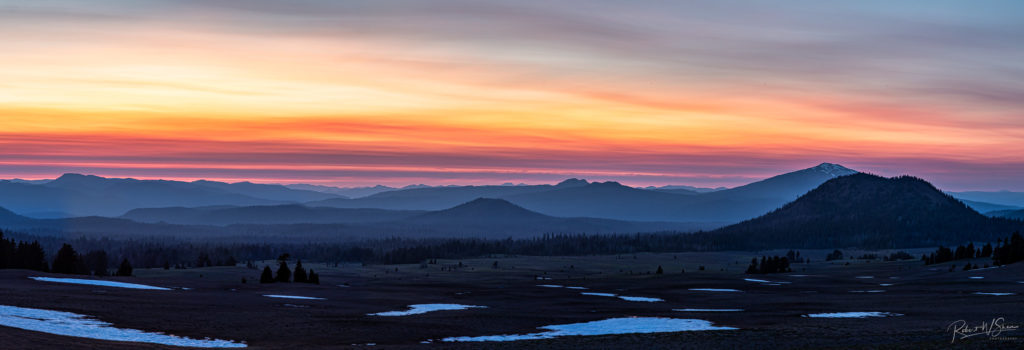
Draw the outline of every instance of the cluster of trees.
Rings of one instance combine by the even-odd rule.
[[[1015,232],[1011,237],[1005,240],[1000,239],[996,248],[993,249],[993,263],[996,265],[1006,265],[1024,260],[1024,239],[1019,232]]]
[[[960,245],[954,249],[941,246],[934,252],[927,256],[921,256],[926,265],[941,263],[957,260],[979,258],[992,256],[994,247],[989,243],[982,247],[976,249],[973,243],[965,245]]]
[[[833,252],[828,254],[826,257],[826,261],[841,260],[843,260],[844,256],[844,254],[839,250],[834,250]]]
[[[38,241],[29,242],[17,242],[13,239],[8,239],[4,238],[4,233],[0,230],[0,269],[4,269],[8,268],[15,269],[25,269],[41,271],[48,271],[49,267],[46,259],[44,250]]]
[[[45,251],[39,241],[27,242],[17,242],[13,239],[4,239],[4,233],[0,230],[0,268],[23,269],[68,274],[109,276],[109,267],[110,261],[106,252],[102,250],[94,250],[83,255],[78,253],[71,245],[65,244],[57,251],[52,265],[47,262]],[[132,276],[132,265],[125,258],[114,275],[119,276]]]
[[[986,243],[982,248],[975,248],[973,243],[952,248],[941,246],[934,252],[928,255],[922,255],[922,261],[929,265],[964,259],[980,258],[991,257],[994,265],[1006,265],[1024,260],[1024,239],[1019,232],[1015,232],[1009,238],[997,240],[997,245],[993,247],[992,243]],[[966,264],[963,270],[969,270],[977,267],[977,265]]]
[[[762,256],[759,264],[757,258],[752,258],[751,263],[746,271],[747,274],[762,274],[775,273],[792,272],[788,258],[776,256],[770,257]]]
[[[79,254],[70,244],[64,244],[57,253],[53,263],[51,272],[57,273],[104,276],[108,276],[109,259],[106,252],[101,250],[97,251],[91,251],[84,255]],[[127,259],[123,259],[117,270],[114,274],[116,276],[132,276],[133,268]]]
[[[789,250],[786,255],[786,257],[790,263],[801,263],[810,262],[808,261],[810,260],[800,256],[800,252],[798,251]]]
[[[311,268],[308,274],[302,265],[301,260],[297,261],[294,271],[288,268],[286,260],[289,254],[284,254],[279,259],[279,267],[275,276],[269,266],[265,266],[260,278],[260,283],[270,283],[281,282],[286,283],[290,282],[303,283],[320,284],[319,277]]]

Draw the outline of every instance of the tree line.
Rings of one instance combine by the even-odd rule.
[[[1010,264],[1024,260],[1024,239],[1019,232],[1015,232],[1010,237],[1005,239],[1001,238],[997,240],[997,244],[994,247],[990,242],[977,249],[972,242],[965,245],[960,245],[955,248],[940,246],[936,251],[926,255],[922,255],[921,259],[927,265],[935,264],[965,259],[982,258],[991,257],[994,265],[998,266]],[[964,269],[970,269],[970,263]]]
[[[335,243],[200,243],[170,239],[121,240],[81,237],[70,239],[64,237],[19,235],[24,241],[16,242],[12,239],[4,239],[0,245],[0,266],[18,266],[42,271],[46,269],[45,251],[58,252],[67,244],[86,252],[76,258],[67,258],[73,263],[60,265],[75,273],[103,274],[117,260],[140,268],[173,267],[183,268],[213,266],[230,266],[243,261],[270,260],[287,253],[309,260],[325,262],[358,262],[368,264],[403,264],[418,263],[438,258],[453,259],[505,255],[563,256],[626,254],[641,252],[711,251],[720,249],[694,234],[662,233],[602,235],[568,234],[549,234],[533,238],[494,240],[470,238],[436,239],[393,238]],[[1015,234],[1012,238],[999,240],[999,247],[976,248],[969,244],[961,249],[940,248],[935,254],[935,262],[967,256],[973,257],[999,254],[1001,264],[1020,260],[1020,234]],[[806,261],[795,252],[785,257],[789,263]],[[843,258],[843,253],[837,250],[826,260]],[[904,254],[890,255],[890,259],[904,258]]]
[[[38,240],[30,242],[4,238],[4,232],[0,230],[0,269],[23,269],[47,272],[88,275],[105,276],[109,275],[110,260],[106,252],[102,250],[94,250],[83,255],[74,250],[69,244],[63,244],[55,255],[52,265],[47,261],[45,251]],[[118,276],[131,276],[132,268],[128,260],[124,259],[114,274]]]

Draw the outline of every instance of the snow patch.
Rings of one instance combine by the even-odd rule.
[[[858,173],[858,172],[842,166],[838,164],[827,163],[823,163],[813,168],[814,169],[833,178],[841,176],[849,175]]]
[[[86,279],[68,278],[36,277],[34,276],[29,278],[37,281],[61,283],[87,285],[121,288],[149,290],[171,290],[173,289],[146,285],[111,281]]]
[[[537,285],[537,287],[552,288],[563,288],[563,286],[561,285],[541,284],[543,285]]]
[[[148,332],[134,329],[114,328],[111,323],[100,321],[85,315],[59,311],[0,305],[0,325],[20,329],[58,335],[102,340],[145,343],[185,347],[214,348],[246,348],[246,344],[228,340],[212,339],[195,339],[160,333]]]
[[[1016,295],[1016,293],[996,292],[976,292],[972,294],[980,295],[984,295],[1001,296]]]
[[[486,308],[486,306],[467,305],[457,304],[416,304],[412,305],[409,305],[409,309],[404,311],[392,311],[367,314],[370,316],[404,316],[420,314],[437,311],[462,310],[473,308]]]
[[[872,279],[875,277],[873,276],[857,276],[854,278],[861,279]]]
[[[628,301],[637,302],[663,302],[664,300],[660,298],[646,297],[624,296],[619,296],[618,298]]]
[[[610,293],[590,292],[583,292],[580,294],[585,295],[594,296],[611,297],[615,297],[618,295],[611,293]]]
[[[285,295],[263,295],[264,297],[277,298],[291,299],[312,300],[326,300],[326,298],[312,297],[301,296]]]
[[[971,279],[984,279],[984,277],[982,276],[971,276],[967,278]]]
[[[888,317],[903,316],[902,314],[886,312],[840,312],[836,313],[822,313],[810,314],[802,315],[802,317],[819,318],[856,318],[879,317]]]
[[[494,342],[548,339],[566,336],[585,336],[648,333],[658,333],[713,330],[734,330],[738,328],[713,326],[711,322],[697,319],[681,319],[654,317],[630,317],[628,318],[615,318],[582,323],[555,325],[539,327],[547,331],[543,332],[526,334],[498,335],[470,337],[455,337],[443,338],[444,342]]]

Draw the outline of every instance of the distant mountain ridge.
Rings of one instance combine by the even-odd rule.
[[[839,164],[822,163],[817,166],[780,175],[730,189],[704,189],[681,186],[635,188],[615,182],[595,182],[574,178],[551,185],[438,186],[414,185],[400,189],[384,186],[346,188],[312,185],[271,185],[243,182],[234,184],[202,180],[191,182],[156,180],[111,179],[88,175],[67,174],[50,181],[0,181],[0,205],[22,215],[40,218],[90,216],[118,217],[136,209],[146,209],[126,216],[147,222],[163,222],[184,224],[225,225],[236,223],[290,223],[305,219],[312,223],[349,222],[355,218],[339,211],[333,220],[325,209],[310,214],[308,207],[327,207],[343,209],[374,209],[390,211],[434,211],[447,209],[480,198],[500,198],[534,212],[556,217],[583,217],[640,222],[701,223],[701,227],[719,227],[753,218],[779,208],[829,180],[858,173]],[[970,206],[981,212],[1016,209],[1016,207],[964,200]],[[283,205],[279,215],[242,213],[267,210],[262,207]],[[215,214],[209,214],[211,207],[240,207],[249,209],[234,209]],[[179,206],[177,217],[166,212]],[[381,214],[388,218],[402,217],[398,215]],[[139,213],[153,214],[150,219]],[[290,205],[301,204],[304,208]]]
[[[32,219],[0,208],[0,228],[38,232],[42,234],[77,234],[127,238],[159,237],[183,239],[200,237],[204,240],[257,239],[275,238],[281,240],[297,239],[341,241],[355,239],[390,237],[440,238],[463,237],[496,239],[533,237],[548,233],[599,234],[644,232],[649,231],[694,231],[708,227],[699,224],[635,222],[590,218],[559,218],[532,212],[503,200],[480,198],[448,209],[429,212],[370,209],[311,208],[298,205],[243,207],[164,208],[134,210],[125,217],[151,222],[138,222],[124,218],[84,217],[56,219]],[[174,222],[165,222],[170,217]]]
[[[1024,220],[1024,209],[1019,209],[1015,210],[1002,210],[987,212],[986,215],[993,217],[1004,218],[1009,219],[1020,220]]]
[[[145,208],[131,210],[120,218],[146,223],[169,223],[174,224],[224,226],[236,224],[317,224],[340,223],[366,223],[399,220],[425,213],[425,211],[405,211],[365,208],[347,209],[343,208],[311,207],[295,204],[284,205],[235,207],[229,206],[221,206],[190,208],[179,207],[161,208]]]
[[[313,206],[327,206],[343,208],[370,208],[414,210],[438,210],[451,207],[478,198],[501,198],[532,211],[556,217],[587,217],[629,221],[674,222],[699,222],[722,225],[752,218],[779,207],[834,177],[857,173],[838,164],[823,163],[814,167],[781,175],[736,188],[700,193],[681,188],[638,189],[615,182],[592,183],[582,179],[569,179],[555,185],[439,187],[390,191],[354,199],[333,199],[308,203]]]
[[[908,176],[887,178],[866,174],[855,174],[835,178],[777,210],[756,218],[710,232],[708,236],[724,245],[728,241],[747,242],[749,248],[787,247],[792,248],[831,248],[838,247],[897,248],[960,244],[969,241],[992,241],[1022,228],[1022,222],[988,218],[971,209],[960,201],[940,191],[926,181]]]
[[[111,217],[118,216],[132,209],[153,207],[231,205],[244,206],[295,203],[333,198],[338,196],[319,192],[290,189],[283,186],[246,183],[231,184],[211,181],[184,182],[180,181],[106,178],[91,175],[65,174],[51,181],[31,183],[6,181],[0,181],[0,206],[17,213],[47,217],[97,215]]]
[[[1020,208],[1024,208],[1024,192],[1000,191],[991,192],[977,191],[965,191],[963,192],[947,192],[950,194],[960,199],[978,202],[990,203],[996,205]]]

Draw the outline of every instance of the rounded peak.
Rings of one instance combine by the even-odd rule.
[[[559,187],[575,187],[588,185],[589,183],[587,180],[583,179],[574,178],[570,178],[563,181],[554,186]]]
[[[60,179],[66,180],[71,179],[92,178],[99,178],[98,176],[92,175],[87,175],[76,173],[66,173],[57,178],[57,180],[62,180]]]

